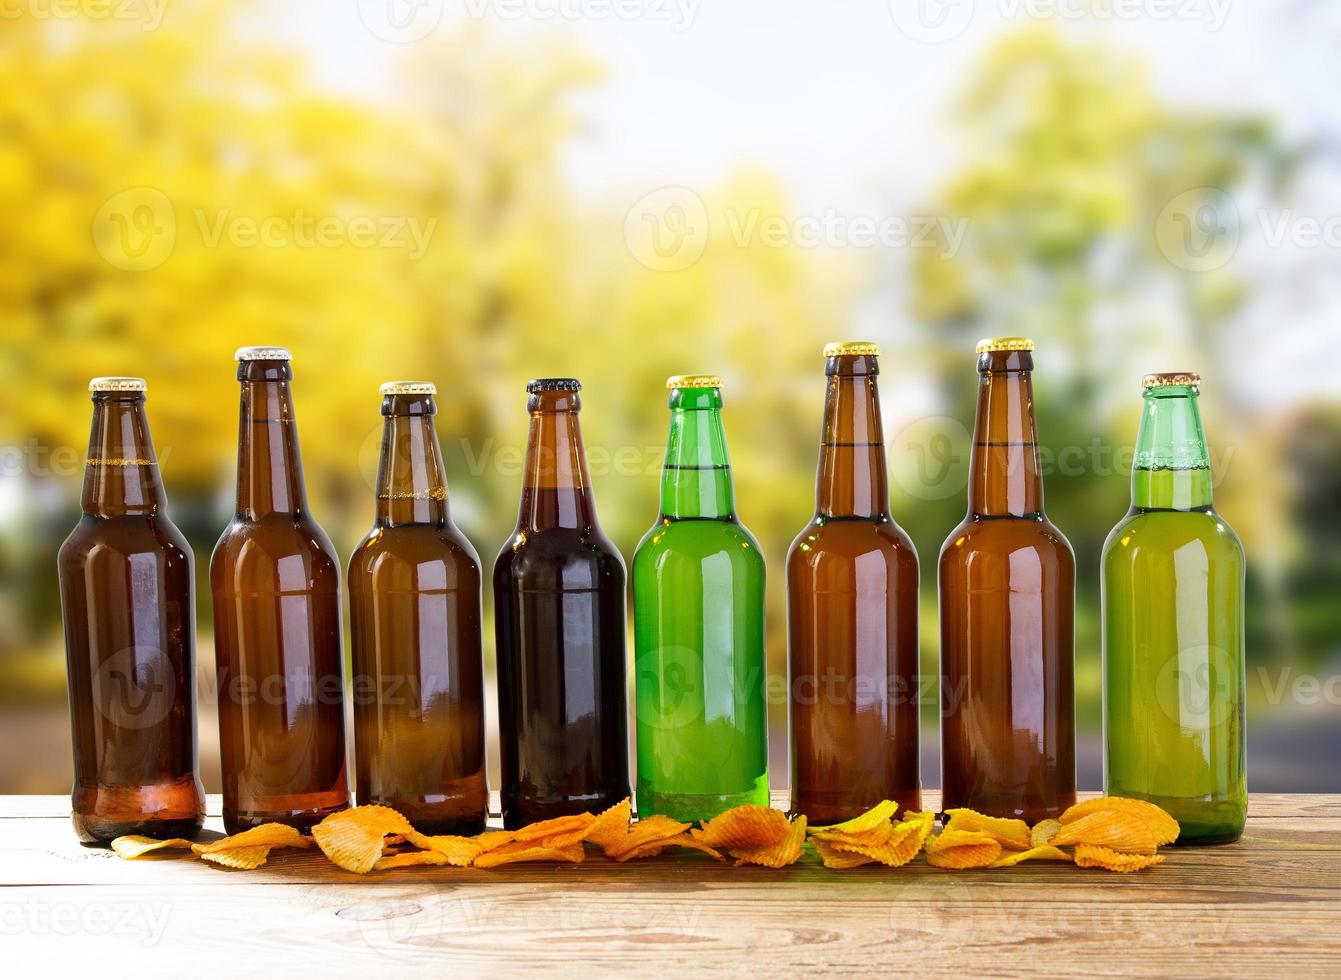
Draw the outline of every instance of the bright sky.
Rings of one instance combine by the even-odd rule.
[[[610,79],[577,105],[587,126],[563,162],[575,191],[601,203],[629,201],[665,184],[707,188],[741,165],[760,164],[786,181],[796,213],[901,214],[926,202],[957,151],[942,122],[946,102],[984,48],[1008,28],[1041,16],[1130,49],[1145,61],[1163,98],[1174,105],[1258,109],[1280,122],[1290,141],[1316,141],[1331,158],[1305,189],[1305,216],[1335,222],[1336,243],[1326,248],[1257,250],[1246,235],[1241,254],[1269,263],[1279,285],[1244,327],[1242,339],[1266,350],[1265,373],[1286,384],[1288,401],[1307,391],[1338,391],[1324,353],[1341,301],[1341,260],[1341,57],[1341,5],[1330,0],[376,0],[275,0],[275,12],[257,31],[280,34],[310,49],[321,81],[350,94],[377,100],[386,94],[391,67],[422,37],[450,32],[473,19],[487,19],[498,37],[525,45],[559,36],[594,54],[609,68]],[[1301,270],[1309,271],[1307,289],[1295,287]]]

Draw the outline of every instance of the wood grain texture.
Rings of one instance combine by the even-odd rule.
[[[131,862],[75,842],[64,797],[0,797],[0,946],[9,962],[175,977],[246,973],[309,978],[322,971],[398,976],[431,973],[505,975],[527,968],[565,974],[797,972],[1007,974],[1249,974],[1336,975],[1341,969],[1341,796],[1254,796],[1244,840],[1224,848],[1169,848],[1165,865],[1130,877],[1046,862],[997,871],[948,872],[930,868],[920,859],[902,869],[825,870],[812,859],[784,870],[723,867],[691,851],[620,866],[592,854],[584,865],[521,865],[498,870],[420,868],[360,877],[335,868],[314,851],[279,851],[259,871],[234,872],[173,855]],[[217,797],[209,799],[210,828],[219,830]]]

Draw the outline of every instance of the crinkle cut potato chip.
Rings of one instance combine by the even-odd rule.
[[[576,843],[582,839],[596,818],[590,813],[573,814],[540,821],[518,829],[515,833],[515,840],[522,842],[533,841],[543,841],[552,847],[551,838],[569,837],[575,834],[581,835],[566,843]]]
[[[330,815],[312,828],[312,835],[327,858],[345,870],[360,874],[368,873],[383,855],[386,836],[399,834],[412,841],[427,839],[415,831],[403,815],[391,808],[379,805],[366,805],[351,808]]]
[[[632,818],[632,804],[629,798],[625,799],[599,814],[588,828],[585,839],[595,844],[608,852],[611,847],[617,847],[629,831],[629,825]]]
[[[651,846],[660,845],[664,846],[667,841],[684,833],[689,829],[690,825],[663,815],[651,815],[634,823],[623,837],[612,844],[604,848],[606,855],[617,860],[628,860],[623,856],[649,856],[660,852],[651,850]],[[635,855],[633,851],[642,851]]]
[[[139,835],[125,835],[111,841],[111,849],[123,859],[132,860],[153,852],[166,849],[188,851],[192,850],[193,845],[191,841],[179,838],[159,840]]]
[[[1097,810],[1064,825],[1051,838],[1050,843],[1057,845],[1091,844],[1106,847],[1119,852],[1143,854],[1153,854],[1156,850],[1156,839],[1150,825],[1142,818],[1132,813],[1113,810]]]
[[[1013,851],[999,858],[988,867],[995,868],[1010,867],[1025,861],[1035,859],[1061,861],[1071,861],[1072,857],[1058,847],[1048,844],[1042,844],[1023,851]]]
[[[1045,819],[1034,825],[1030,833],[1032,847],[1038,847],[1049,842],[1062,825],[1059,819]]]
[[[983,831],[971,831],[944,829],[941,833],[928,841],[925,850],[928,863],[935,867],[947,869],[965,869],[987,867],[1000,858],[1003,849],[1001,843],[992,835]]]
[[[439,866],[457,864],[444,853],[434,850],[421,850],[385,856],[379,859],[374,866],[374,871],[382,871],[405,867],[420,866]]]
[[[200,854],[201,859],[229,868],[239,870],[253,870],[266,863],[271,846],[267,845],[250,845],[240,847],[208,852]]]
[[[843,850],[833,843],[823,838],[811,838],[811,842],[825,867],[834,870],[846,870],[873,863],[875,859],[864,854]]]
[[[713,847],[750,849],[771,847],[787,838],[791,830],[788,820],[782,812],[763,805],[745,804],[728,810],[702,824],[701,829],[696,829],[691,832],[696,839]]]
[[[415,842],[426,851],[418,853],[432,852],[445,860],[440,862],[427,860],[409,861],[397,866],[411,866],[417,864],[448,864],[460,867],[469,866],[476,857],[488,849],[478,839],[452,835],[439,835],[437,836],[419,836]],[[382,870],[383,858],[374,866],[374,870]],[[506,840],[499,840],[494,846],[502,845]]]
[[[989,816],[968,808],[952,808],[944,812],[948,818],[944,825],[945,829],[988,833],[1004,847],[1019,850],[1028,849],[1031,845],[1030,829],[1025,821],[1014,818],[1002,818]]]
[[[771,846],[744,849],[740,848],[730,848],[730,854],[737,858],[736,868],[749,863],[772,868],[781,868],[795,863],[799,858],[805,841],[807,820],[803,814],[791,822],[784,838]]]
[[[1065,826],[1095,812],[1105,810],[1127,813],[1142,818],[1148,824],[1157,846],[1161,846],[1172,843],[1177,839],[1180,829],[1178,822],[1166,811],[1157,805],[1145,800],[1120,797],[1101,797],[1076,803],[1061,815],[1060,822]]]
[[[308,848],[312,842],[294,827],[275,822],[268,822],[238,833],[210,842],[193,844],[192,849],[199,855],[256,846],[273,847],[293,847]]]
[[[524,841],[517,841],[484,853],[475,859],[474,866],[481,868],[492,868],[508,864],[534,861],[543,862],[556,862],[581,863],[585,857],[585,851],[583,845],[579,843],[562,848],[551,848]]]
[[[886,800],[858,816],[838,824],[810,828],[809,832],[810,836],[825,839],[843,838],[859,835],[888,826],[898,809],[898,803]]]
[[[1109,871],[1129,873],[1163,863],[1164,855],[1154,854],[1149,855],[1121,853],[1099,845],[1080,843],[1074,849],[1074,859],[1076,866],[1084,868],[1101,868]]]

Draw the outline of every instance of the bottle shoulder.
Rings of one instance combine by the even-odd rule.
[[[1104,560],[1123,555],[1132,556],[1152,550],[1170,552],[1191,544],[1201,544],[1209,554],[1216,554],[1242,561],[1244,554],[1241,541],[1226,520],[1213,510],[1197,511],[1141,510],[1133,509],[1116,524],[1107,537],[1103,547]]]
[[[148,554],[170,563],[184,563],[188,568],[194,566],[194,555],[183,533],[163,515],[127,515],[116,517],[100,518],[84,514],[58,549],[58,563],[62,569],[94,561],[123,560]]]
[[[360,572],[368,572],[385,562],[419,566],[436,563],[461,568],[473,568],[477,575],[480,567],[478,553],[463,533],[452,525],[404,524],[391,527],[373,527],[351,553],[349,565],[351,575]]]
[[[883,554],[891,564],[911,562],[915,567],[918,560],[915,546],[909,536],[893,521],[834,519],[816,519],[804,528],[793,541],[788,552],[788,564],[799,562],[810,563],[827,559],[851,561],[870,554]]]
[[[727,550],[752,556],[762,562],[762,551],[757,540],[748,529],[737,521],[714,519],[670,519],[662,517],[652,526],[640,542],[636,554],[651,553],[675,552],[701,557]]]
[[[595,587],[596,583],[615,577],[622,583],[624,574],[623,558],[619,551],[596,526],[581,529],[553,528],[537,532],[514,532],[500,549],[494,564],[494,580],[497,587],[511,581],[549,583],[562,588]]]
[[[1044,517],[1032,518],[998,517],[985,518],[969,515],[949,535],[941,548],[940,561],[942,565],[950,562],[970,560],[975,554],[984,553],[1005,555],[1026,549],[1045,555],[1054,555],[1060,563],[1074,567],[1074,554],[1069,542],[1059,529]]]
[[[234,519],[223,531],[212,554],[211,567],[252,562],[271,564],[287,558],[302,557],[304,564],[315,568],[336,567],[338,563],[334,546],[325,531],[309,518],[283,514],[274,514],[255,520]]]

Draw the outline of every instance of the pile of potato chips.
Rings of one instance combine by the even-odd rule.
[[[161,849],[189,850],[202,859],[232,869],[253,869],[265,864],[272,848],[317,846],[333,864],[357,874],[422,865],[491,868],[522,862],[584,862],[587,843],[599,848],[607,858],[620,862],[658,855],[672,847],[695,849],[720,862],[734,857],[736,867],[749,864],[778,869],[796,863],[809,843],[827,869],[848,869],[876,863],[899,868],[924,851],[929,866],[951,869],[1001,868],[1032,859],[1071,861],[1078,865],[1128,873],[1163,862],[1157,847],[1177,839],[1179,824],[1159,806],[1140,800],[1104,796],[1072,806],[1056,820],[1045,820],[1031,828],[1022,820],[990,817],[965,808],[945,811],[941,833],[933,835],[934,812],[911,812],[896,820],[898,805],[888,800],[855,818],[836,825],[808,828],[805,816],[790,819],[780,811],[754,804],[734,808],[696,827],[658,814],[633,822],[631,802],[627,799],[598,815],[585,813],[546,820],[513,831],[493,830],[471,837],[420,834],[397,810],[378,805],[359,806],[330,815],[313,827],[310,839],[287,825],[269,823],[208,843],[129,836],[112,841],[112,849],[123,858],[134,859]]]

